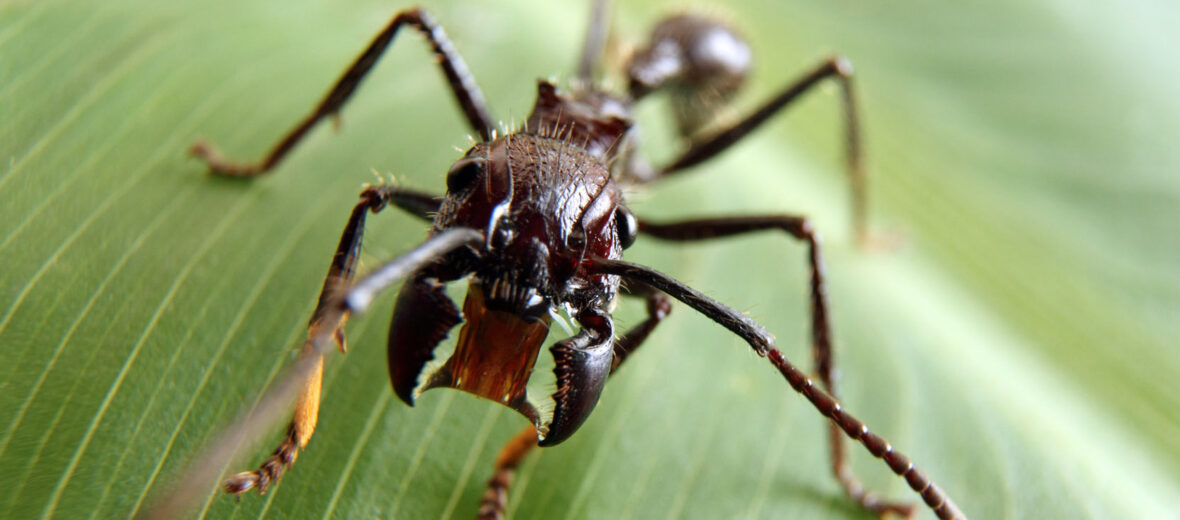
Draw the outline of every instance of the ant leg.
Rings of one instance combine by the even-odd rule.
[[[310,367],[296,399],[294,414],[284,438],[268,458],[256,470],[238,473],[225,482],[225,491],[237,495],[256,487],[263,494],[270,484],[280,478],[283,472],[293,464],[298,454],[311,438],[316,425],[322,380],[323,353],[316,344],[317,339],[332,338],[342,353],[348,350],[343,328],[349,313],[338,311],[334,298],[353,281],[363,240],[364,228],[367,214],[380,212],[388,203],[394,202],[403,208],[421,200],[420,193],[387,186],[367,187],[360,195],[360,200],[351,212],[323,285],[317,305],[309,322],[308,340],[300,353],[301,363],[310,363]]]
[[[414,217],[431,222],[438,209],[442,198],[430,193],[402,188],[385,188],[390,192],[387,198],[388,202],[405,211]]]
[[[852,81],[853,67],[845,57],[833,57],[826,60],[806,75],[783,88],[780,93],[744,119],[728,128],[694,142],[680,157],[658,171],[657,178],[674,174],[712,158],[752,132],[792,102],[829,77],[839,83],[841,90],[841,103],[845,122],[846,166],[851,181],[852,201],[852,216],[855,233],[859,241],[865,244],[868,238],[867,221],[866,174],[863,162],[862,144]]]
[[[945,492],[940,488],[906,456],[894,450],[888,441],[869,430],[864,423],[844,410],[835,398],[814,384],[810,378],[786,359],[776,347],[773,336],[760,325],[744,314],[699,292],[674,278],[648,267],[622,261],[594,258],[587,262],[586,267],[590,272],[619,275],[625,280],[646,284],[679,300],[744,339],[759,356],[767,357],[794,390],[801,394],[821,413],[841,429],[848,437],[860,442],[873,456],[881,459],[914,490],[940,519],[946,520],[966,518]],[[897,513],[908,514],[908,510]]]
[[[482,498],[477,520],[502,520],[507,507],[508,491],[514,480],[515,471],[526,455],[538,445],[536,429],[530,425],[521,430],[503,447],[496,460],[493,476],[487,483],[487,489]],[[638,348],[660,322],[667,317],[671,309],[671,302],[667,295],[642,284],[638,284],[628,292],[632,295],[645,297],[647,304],[647,319],[636,325],[615,341],[611,369],[611,376],[627,357]]]
[[[781,230],[808,244],[809,249],[812,351],[819,380],[825,390],[833,396],[837,395],[835,370],[833,366],[833,342],[827,302],[825,272],[819,235],[805,217],[782,215],[769,216],[749,216],[702,219],[663,224],[654,224],[640,220],[639,227],[640,232],[665,240],[682,241],[708,239],[765,230]],[[909,504],[883,502],[874,494],[865,490],[845,460],[843,437],[840,426],[833,421],[829,431],[832,471],[847,495],[858,502],[866,509],[877,514],[892,513],[909,516],[913,510]]]
[[[630,354],[634,352],[647,338],[657,325],[665,319],[671,311],[671,302],[667,295],[642,284],[627,289],[628,294],[645,297],[646,303],[647,318],[642,322],[634,326],[614,342],[611,375],[617,370]]]
[[[278,447],[256,470],[238,473],[225,482],[225,491],[237,495],[256,487],[263,494],[272,481],[276,481],[294,462],[300,449],[311,439],[317,421],[320,389],[322,380],[323,356],[313,345],[311,338],[332,336],[342,352],[346,350],[346,343],[342,328],[346,317],[341,315],[335,320],[329,319],[328,302],[330,296],[340,285],[349,283],[354,273],[361,246],[366,218],[369,212],[377,212],[384,208],[386,201],[385,192],[380,188],[367,188],[361,195],[361,199],[352,211],[325,279],[318,303],[309,323],[309,339],[300,353],[301,360],[312,359],[313,366],[297,397],[294,415],[288,426],[286,435]]]
[[[354,271],[366,212],[382,209],[384,198],[397,190],[385,186],[365,190],[346,227],[325,284],[325,293],[336,293],[326,298],[321,296],[309,328],[309,338],[298,361],[286,370],[261,394],[254,409],[237,419],[216,438],[203,447],[193,463],[176,478],[174,486],[137,518],[166,519],[181,517],[199,501],[205,499],[204,486],[218,475],[231,460],[243,440],[262,435],[292,401],[296,401],[296,412],[284,441],[258,470],[235,475],[226,482],[226,491],[237,495],[256,487],[262,491],[291,465],[314,429],[324,358],[330,351],[329,343],[344,336],[336,334],[349,313],[359,310],[372,295],[362,291],[357,305],[347,306],[350,294],[339,291]],[[384,265],[367,279],[370,293],[375,282],[391,284],[399,278],[437,262],[461,247],[479,247],[484,239],[480,232],[465,228],[456,228],[438,233],[407,253]]]
[[[507,506],[508,490],[514,480],[516,470],[526,455],[532,451],[538,444],[536,429],[532,425],[528,425],[514,436],[501,450],[496,460],[494,473],[487,483],[487,488],[482,498],[481,503],[477,516],[477,520],[503,520]]]
[[[396,259],[386,263],[369,273],[346,290],[339,294],[335,304],[330,307],[332,311],[343,314],[365,312],[379,291],[383,291],[413,272],[433,262],[438,261],[448,254],[463,247],[482,248],[485,238],[482,232],[470,228],[454,227],[438,233],[416,248]]]
[[[191,146],[190,153],[206,161],[213,173],[233,177],[253,177],[269,171],[323,118],[337,114],[391,43],[401,27],[408,24],[424,35],[438,58],[439,64],[456,99],[471,126],[481,137],[482,142],[489,140],[494,128],[492,117],[489,113],[482,93],[476,84],[464,62],[443,30],[425,10],[411,9],[397,14],[385,29],[379,33],[366,49],[343,74],[311,113],[279,140],[265,157],[257,162],[239,163],[225,159],[210,142],[198,141]]]
[[[593,73],[601,57],[603,48],[606,42],[609,25],[610,0],[592,0],[591,15],[577,72],[576,78],[582,87],[589,88],[593,83]]]

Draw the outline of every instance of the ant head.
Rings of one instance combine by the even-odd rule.
[[[577,143],[563,138],[517,133],[486,143],[477,144],[452,165],[447,175],[447,192],[434,223],[436,231],[456,226],[485,230],[485,244],[473,269],[473,282],[482,285],[488,307],[534,318],[547,311],[552,304],[567,301],[571,293],[600,288],[606,297],[612,297],[617,283],[607,283],[605,277],[586,277],[579,273],[583,259],[591,255],[618,259],[623,248],[633,240],[636,224],[621,204],[621,194],[604,162]]]
[[[609,357],[585,358],[553,350],[554,363],[598,386],[580,387],[574,397],[533,400],[526,389],[541,345],[548,335],[553,310],[563,306],[569,309],[606,308],[618,293],[618,276],[586,272],[583,267],[589,257],[619,258],[623,248],[633,240],[638,224],[621,203],[621,195],[602,156],[610,147],[589,150],[577,130],[554,134],[520,132],[472,147],[447,173],[447,191],[434,222],[435,233],[454,226],[485,230],[484,244],[456,265],[471,277],[462,312],[463,324],[453,352],[441,368],[428,374],[398,372],[394,377],[395,388],[404,388],[403,396],[438,387],[456,388],[505,404],[529,418],[549,443],[559,442],[573,432],[593,407],[610,367]],[[419,296],[406,307],[429,305],[427,298]],[[564,128],[598,129],[595,120],[581,126]],[[406,360],[403,349],[390,359]]]

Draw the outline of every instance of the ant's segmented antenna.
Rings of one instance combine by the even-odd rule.
[[[819,412],[852,439],[859,442],[874,456],[884,461],[894,473],[903,478],[912,490],[918,494],[932,511],[942,520],[966,520],[966,517],[948,495],[907,457],[894,449],[888,441],[873,432],[861,421],[844,410],[837,400],[814,383],[809,377],[787,360],[777,348],[773,336],[755,321],[739,311],[707,296],[679,281],[648,267],[623,261],[595,258],[592,262],[591,271],[617,275],[663,292],[687,305],[745,340],[758,355],[769,359],[792,389],[804,396]],[[862,489],[857,497],[867,510],[883,515],[887,512],[908,516],[913,513],[910,505],[882,503]]]

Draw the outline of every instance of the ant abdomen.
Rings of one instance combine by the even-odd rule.
[[[636,51],[631,57],[627,67],[630,93],[635,100],[649,93],[662,90],[670,95],[678,130],[683,137],[691,137],[707,126],[743,83],[751,65],[752,57],[750,47],[740,34],[716,19],[694,14],[679,14],[667,18],[656,25],[646,46]]]

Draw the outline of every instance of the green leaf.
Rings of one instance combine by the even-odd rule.
[[[758,54],[756,74],[734,113],[744,113],[830,52],[844,53],[855,62],[869,154],[873,227],[905,236],[895,251],[864,252],[851,245],[846,178],[841,173],[838,104],[831,88],[810,96],[733,151],[689,174],[631,194],[637,214],[654,218],[788,212],[811,215],[824,235],[843,405],[908,455],[974,518],[1169,518],[1180,508],[1180,244],[1179,43],[1174,34],[1180,8],[1161,0],[1116,6],[1090,2],[780,2],[753,0],[712,10],[746,32]],[[207,137],[234,157],[255,158],[312,106],[353,57],[399,8],[386,2],[120,2],[8,2],[0,4],[0,469],[0,518],[109,518],[130,516],[171,486],[185,465],[293,359],[341,227],[371,169],[418,189],[443,190],[443,174],[469,133],[419,37],[402,36],[344,113],[342,129],[317,128],[274,174],[250,183],[214,179],[184,151],[197,137]],[[825,426],[818,413],[740,340],[681,305],[610,384],[595,414],[573,439],[528,458],[509,497],[514,518],[867,518],[844,498],[828,469]],[[526,422],[505,408],[456,392],[428,392],[412,410],[391,396],[381,347],[391,305],[387,302],[349,324],[350,352],[329,364],[319,426],[310,446],[272,492],[234,500],[199,482],[204,517],[471,518],[499,447]],[[588,7],[520,2],[426,4],[451,35],[501,118],[520,121],[527,115],[538,77],[570,78]],[[688,246],[640,242],[628,254],[749,313],[776,334],[788,359],[808,369],[805,250],[798,244],[770,234]],[[392,211],[372,219],[364,257],[369,267],[422,241],[424,225]],[[672,4],[618,1],[613,15],[618,39],[635,42]],[[853,466],[868,486],[895,500],[919,501],[881,462],[852,446]],[[653,157],[675,154],[658,102],[640,114]],[[615,315],[621,329],[642,320],[642,306],[626,301]],[[276,428],[241,464],[258,463],[282,433]]]

